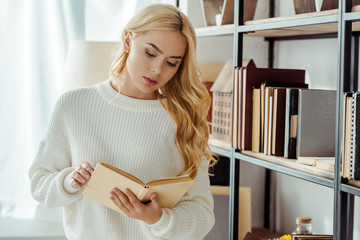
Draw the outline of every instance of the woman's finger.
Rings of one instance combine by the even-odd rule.
[[[82,188],[83,184],[79,183],[76,179],[72,178],[71,177],[70,184],[71,186],[75,188],[80,189]]]
[[[79,167],[75,167],[77,168],[75,169],[77,173],[83,177],[87,180],[90,179],[91,175],[91,173],[89,173],[86,169],[81,166],[77,166]]]
[[[91,174],[92,174],[94,170],[92,166],[91,166],[89,162],[83,162],[80,164],[82,168],[83,168],[88,172]]]
[[[132,203],[130,201],[127,195],[123,192],[117,188],[115,188],[114,191],[117,195],[123,204],[127,209],[132,210],[134,207]]]
[[[130,189],[126,188],[125,190],[125,194],[126,194],[129,200],[134,207],[138,207],[141,203],[135,195]]]
[[[81,175],[78,171],[74,171],[72,175],[72,178],[77,181],[82,185],[86,183],[87,180],[86,180],[84,176]]]
[[[129,211],[128,209],[123,203],[116,192],[114,191],[112,191],[111,194],[111,199],[120,210],[126,215],[128,215]]]

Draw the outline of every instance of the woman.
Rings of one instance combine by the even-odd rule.
[[[110,79],[93,86],[70,91],[61,96],[55,107],[47,134],[41,143],[35,160],[30,169],[31,189],[34,198],[47,206],[64,206],[64,229],[68,239],[202,239],[210,230],[214,224],[213,201],[209,186],[208,167],[215,162],[208,145],[209,130],[206,119],[211,100],[206,89],[199,79],[199,73],[195,58],[196,39],[194,30],[186,16],[170,5],[156,4],[146,8],[136,15],[126,26],[122,35],[122,49],[112,66]],[[89,180],[94,166],[100,162],[109,163],[138,177],[145,182],[155,179],[188,174],[195,180],[191,188],[173,209],[159,207],[161,200],[153,193],[150,203],[142,204],[130,190],[122,192],[116,188],[107,196],[127,215],[125,216],[81,195],[82,189]]]

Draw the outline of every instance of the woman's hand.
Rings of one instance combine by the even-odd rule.
[[[111,193],[111,199],[115,204],[126,216],[140,220],[141,220],[148,224],[153,224],[160,220],[161,216],[162,216],[162,212],[160,204],[160,200],[155,193],[152,194],[150,199],[151,201],[150,203],[144,204],[139,200],[137,198],[128,188],[123,192],[116,187]]]
[[[79,165],[77,165],[74,171],[70,173],[70,185],[75,188],[80,189],[88,182],[94,170],[92,166],[87,162],[83,162]]]

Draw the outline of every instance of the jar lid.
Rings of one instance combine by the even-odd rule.
[[[309,217],[297,217],[296,219],[296,223],[299,224],[304,224],[311,223],[311,220],[313,220]]]

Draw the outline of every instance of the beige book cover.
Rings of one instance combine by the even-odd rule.
[[[139,200],[145,203],[149,201],[152,193],[157,193],[161,201],[161,207],[173,208],[181,199],[191,186],[194,180],[187,176],[180,176],[169,178],[153,180],[147,183],[143,183],[141,180],[134,176],[111,165],[104,163],[98,163],[89,181],[85,187],[82,194],[87,197],[100,203],[118,212],[122,213],[122,211],[114,204],[110,198],[110,193],[115,187],[123,191],[128,188],[136,195]]]

